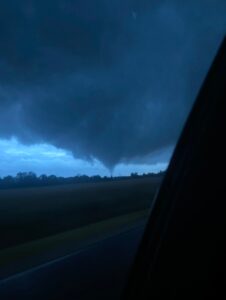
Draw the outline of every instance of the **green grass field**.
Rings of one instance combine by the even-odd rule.
[[[0,250],[0,278],[4,278],[16,273],[29,269],[36,266],[69,254],[83,248],[93,244],[99,240],[121,232],[130,228],[139,221],[145,220],[148,214],[148,209],[112,218],[94,223],[61,233],[44,238],[22,244],[12,247]]]
[[[144,178],[100,183],[80,184],[50,187],[4,190],[0,190],[0,228],[1,232],[0,253],[0,278],[6,277],[76,251],[97,241],[130,228],[140,221],[145,221],[157,190],[161,182],[161,178]]]
[[[97,222],[143,210],[148,209],[152,202],[153,198],[160,183],[160,179],[156,178],[145,178],[143,179],[137,179],[99,183],[80,184],[63,186],[6,190],[0,190],[0,226],[1,234],[0,249],[8,248],[14,246],[75,229]]]

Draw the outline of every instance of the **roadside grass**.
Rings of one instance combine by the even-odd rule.
[[[99,240],[121,232],[122,231],[130,228],[139,221],[146,220],[149,210],[146,209],[135,212],[107,219],[84,226],[58,234],[49,236],[44,238],[25,243],[20,245],[0,250],[0,279],[19,273],[47,262],[69,254],[91,245]]]
[[[12,247],[56,235],[115,217],[124,215],[150,208],[156,192],[161,182],[161,178],[146,178],[99,183],[79,184],[51,187],[47,187],[20,189],[0,190],[0,230],[1,234],[0,245],[0,251]]]

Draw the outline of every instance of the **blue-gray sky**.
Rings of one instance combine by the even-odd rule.
[[[123,0],[60,0],[9,0],[0,2],[0,142],[1,161],[0,176],[4,174],[9,160],[14,173],[28,168],[28,161],[25,161],[22,153],[14,159],[7,149],[12,149],[12,142],[15,149],[23,148],[39,161],[39,167],[30,161],[30,169],[38,172],[70,174],[99,172],[104,175],[106,168],[117,170],[117,173],[127,173],[134,168],[141,172],[165,166],[200,86],[226,31],[226,0],[193,0],[187,1],[171,0]],[[57,151],[55,163],[42,152]],[[67,164],[70,156],[71,169]]]

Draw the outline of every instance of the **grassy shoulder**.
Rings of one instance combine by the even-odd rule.
[[[161,182],[158,178],[137,179],[107,182],[80,184],[50,187],[20,189],[4,190],[0,191],[0,229],[1,235],[0,246],[0,250],[41,239],[68,231],[116,217],[147,209],[151,206],[155,194]]]
[[[123,230],[128,229],[136,224],[137,221],[145,220],[148,214],[148,210],[146,209],[135,212],[111,218],[84,226],[58,234],[23,244],[5,249],[0,251],[0,277],[3,278],[26,270],[58,258],[69,254],[85,247],[91,245],[99,240],[121,232]]]

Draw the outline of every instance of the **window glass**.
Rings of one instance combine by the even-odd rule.
[[[188,115],[225,32],[226,24],[226,1],[190,1],[185,3],[180,1],[96,0],[55,1],[51,0],[15,1],[0,1],[0,160],[0,228],[1,232],[0,251],[0,268],[1,280],[70,254],[94,244],[115,237],[112,241],[123,259],[127,257],[127,268],[131,263],[143,231],[156,192],[160,185],[176,143]],[[139,226],[139,232],[133,236],[125,236],[133,249],[130,256],[126,256],[126,246],[117,247],[121,234]]]

